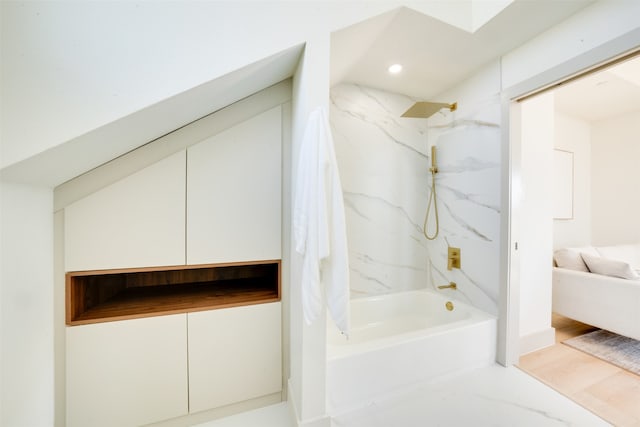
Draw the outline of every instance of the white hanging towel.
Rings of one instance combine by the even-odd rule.
[[[341,332],[345,334],[349,333],[349,274],[343,194],[338,172],[333,141],[326,113],[321,106],[310,114],[301,147],[297,168],[293,222],[294,230],[295,250],[303,256],[301,284],[302,302],[305,321],[309,324],[319,317],[325,300],[332,318]]]

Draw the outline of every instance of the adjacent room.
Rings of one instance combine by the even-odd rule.
[[[542,356],[565,351],[567,335],[583,336],[599,327],[638,340],[637,281],[597,273],[602,264],[633,276],[637,259],[639,203],[635,195],[639,109],[624,102],[597,101],[593,105],[563,92],[574,88],[581,95],[611,88],[631,98],[637,93],[640,3],[634,0],[299,1],[11,1],[0,1],[0,425],[10,427],[224,427],[553,426],[633,425],[640,419],[634,406],[599,405],[597,399],[634,403],[637,389],[623,367],[586,369],[580,389],[565,390],[546,375]],[[574,289],[584,283],[560,279],[565,251],[580,263],[585,283],[610,285],[603,296]],[[576,77],[610,64],[588,88]],[[605,371],[618,382],[583,381]],[[544,368],[542,374],[525,367],[527,360]],[[621,298],[608,291],[619,286]]]
[[[530,280],[552,282],[552,326],[555,330],[556,345],[530,352],[520,360],[520,367],[616,425],[634,425],[640,417],[635,403],[640,397],[640,359],[638,355],[638,297],[637,274],[640,261],[639,228],[635,220],[640,213],[640,201],[636,189],[638,171],[634,160],[640,153],[637,135],[640,131],[640,59],[635,56],[602,67],[523,102],[523,112],[537,129],[552,135],[544,141],[538,138],[524,139],[523,153],[537,153],[537,157],[523,155],[522,168],[526,189],[532,189],[534,197],[524,197],[528,206],[525,222],[538,222],[537,215],[553,219],[553,228],[546,234],[536,227],[535,241],[540,252],[534,263],[522,262],[522,274]],[[550,177],[541,177],[539,171],[546,164],[553,172]],[[553,257],[554,267],[543,262]],[[550,255],[551,242],[554,254]]]

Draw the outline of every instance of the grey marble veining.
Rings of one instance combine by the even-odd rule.
[[[481,108],[476,108],[478,117],[457,117],[456,113],[429,119],[428,140],[437,147],[438,171],[435,178],[440,222],[440,234],[435,240],[427,242],[430,264],[430,286],[435,287],[443,282],[455,281],[458,286],[458,291],[446,291],[451,297],[465,300],[477,307],[496,315],[498,311],[500,235],[500,168],[501,164],[500,141],[500,124],[492,121],[499,117],[500,106],[499,98],[484,100]],[[448,246],[461,248],[461,269],[446,270]],[[474,110],[469,105],[466,110]]]
[[[397,390],[370,402],[366,406],[332,417],[330,421],[332,427],[466,427],[470,426],[523,427],[562,427],[569,426],[592,427],[605,427],[610,425],[586,409],[514,367],[506,368],[495,365],[470,371],[429,384],[418,384],[409,390]],[[290,415],[293,410],[288,401],[207,422],[197,427],[286,427],[296,425]]]
[[[353,85],[340,85],[332,89],[330,118],[344,193],[350,261],[352,297],[367,296],[423,288],[428,285],[428,265],[427,242],[422,233],[422,222],[428,194],[426,186],[428,157],[427,150],[427,122],[399,117],[414,101],[408,97]]]
[[[609,426],[606,422],[590,412],[514,367],[506,368],[495,365],[464,373],[436,382],[416,385],[413,389],[395,391],[370,402],[367,406],[336,416],[332,420],[332,427],[382,427],[393,426],[414,427],[431,426],[454,427],[479,426],[524,427]]]
[[[402,118],[401,114],[416,101],[406,96],[350,84],[343,84],[332,88],[330,118],[344,193],[350,261],[352,297],[367,296],[437,286],[454,280],[458,285],[458,291],[444,290],[450,296],[470,303],[492,314],[497,314],[500,200],[500,149],[499,98],[484,100],[475,110],[480,112],[462,118],[453,113],[439,113],[435,120]],[[430,145],[437,146],[438,172],[436,179],[440,232],[437,239],[430,241],[425,238],[422,231],[431,186],[430,161]],[[462,248],[462,270],[446,270],[446,254],[448,245]],[[428,227],[431,232],[434,226],[432,211]]]

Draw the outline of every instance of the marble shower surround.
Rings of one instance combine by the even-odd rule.
[[[399,116],[416,101],[409,97],[352,84],[340,84],[331,89],[330,119],[344,194],[350,262],[352,298],[432,287],[455,280],[459,286],[459,291],[448,291],[452,298],[464,300],[492,314],[497,314],[500,196],[500,127],[491,111],[499,111],[499,100],[493,103],[479,115],[464,120],[451,114],[438,113],[435,120],[413,119]],[[428,241],[421,232],[431,184],[429,146],[434,142],[438,148],[438,165],[440,172],[436,176],[441,235],[434,241]],[[446,244],[461,247],[463,269],[451,272],[446,270]]]
[[[430,287],[444,282],[453,281],[459,286],[457,291],[445,290],[451,297],[464,300],[489,313],[498,315],[500,236],[500,152],[499,99],[486,103],[475,117],[457,118],[450,114],[446,117],[448,123],[443,125],[431,125],[432,121],[442,120],[442,116],[431,119],[428,134],[429,139],[435,142],[438,152],[438,173],[435,178],[440,214],[440,235],[434,240],[428,242],[430,277]],[[461,269],[447,270],[447,250],[449,246],[461,248]]]
[[[428,157],[426,139],[427,132],[426,121],[399,117],[414,101],[408,97],[349,84],[332,87],[330,117],[345,202],[351,277],[351,297],[361,297],[424,288],[428,282],[428,257],[426,241],[421,230],[427,194],[426,186]]]

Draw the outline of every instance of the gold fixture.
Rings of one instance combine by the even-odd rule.
[[[431,175],[431,193],[430,191],[423,227],[423,233],[425,237],[429,240],[434,240],[438,236],[439,232],[439,221],[436,197],[435,175],[438,171],[436,160],[436,145],[431,146],[431,168],[429,168]],[[427,230],[427,225],[430,214],[432,202],[434,207],[435,221],[435,232],[430,236]]]
[[[423,235],[429,240],[435,240],[439,233],[439,222],[436,197],[435,175],[438,171],[436,163],[436,151],[435,146],[431,146],[431,168],[428,169],[431,173],[431,190],[427,207],[423,228]],[[457,101],[451,104],[445,103],[439,103],[423,101],[418,101],[400,116],[410,118],[428,118],[437,112],[445,108],[452,112],[457,110]],[[432,202],[434,206],[435,222],[435,231],[433,235],[430,235],[427,230],[428,218]]]
[[[457,289],[457,285],[455,282],[451,282],[447,285],[444,285],[438,286],[438,289],[451,289],[455,290]]]
[[[452,311],[454,308],[454,306],[452,302],[451,301],[447,301],[445,305],[445,306],[448,311]]]
[[[452,112],[457,110],[457,102],[452,104],[444,103],[438,103],[432,102],[421,101],[417,102],[404,113],[401,117],[416,118],[427,118],[431,116],[437,112],[445,108],[449,109]]]
[[[436,160],[436,147],[435,145],[431,147],[431,168],[428,170],[433,174],[434,174],[438,172]]]
[[[447,268],[448,270],[452,270],[454,268],[460,269],[461,267],[461,253],[460,248],[449,247],[448,250],[448,259]]]

